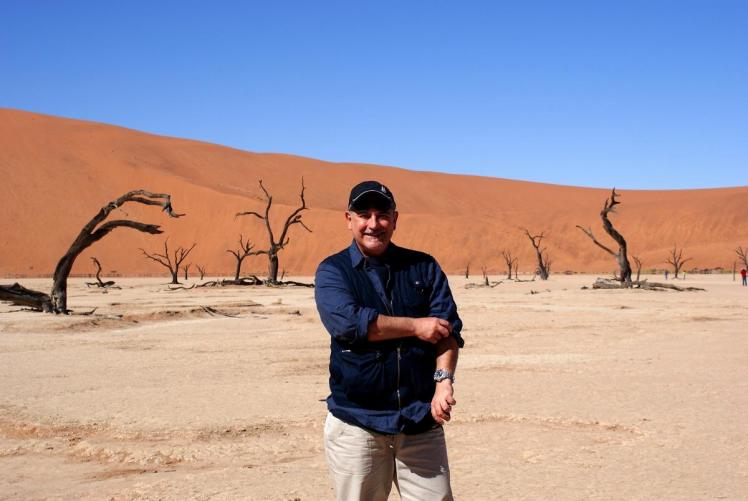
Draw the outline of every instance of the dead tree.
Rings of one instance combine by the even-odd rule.
[[[67,306],[67,280],[76,258],[87,248],[107,235],[113,230],[120,227],[131,228],[145,233],[154,234],[163,233],[158,225],[149,224],[123,219],[104,222],[111,212],[129,202],[158,206],[171,217],[177,218],[185,215],[174,213],[169,194],[154,193],[143,190],[136,190],[127,193],[101,208],[97,214],[84,226],[66,253],[58,262],[53,275],[53,285],[50,295],[25,289],[15,284],[9,287],[0,286],[0,300],[6,300],[31,307],[37,310],[56,313],[69,313]],[[25,293],[17,287],[29,292],[25,299],[22,297]]]
[[[234,256],[236,260],[236,264],[234,281],[239,282],[240,279],[242,263],[245,258],[252,255],[257,255],[260,253],[256,251],[254,253],[252,250],[254,246],[250,244],[249,240],[243,242],[243,237],[244,236],[240,235],[239,243],[240,245],[238,250],[229,250],[225,251],[228,252]]]
[[[640,278],[640,273],[642,265],[641,259],[637,256],[632,255],[632,258],[636,265],[636,282],[639,282]]]
[[[514,268],[514,272],[515,280],[519,280],[518,273],[518,258],[515,258]]]
[[[677,279],[680,271],[685,263],[694,258],[683,258],[683,249],[678,250],[677,246],[675,244],[672,250],[671,250],[666,262],[673,266],[674,272],[674,277]]]
[[[203,280],[205,275],[205,267],[200,265],[196,265],[196,267],[198,270],[200,276],[200,280]]]
[[[97,282],[86,282],[86,286],[89,287],[94,286],[102,288],[119,288],[115,286],[115,281],[105,281],[107,282],[102,281],[100,275],[102,270],[102,266],[96,257],[91,257],[92,261],[93,261],[97,268],[96,277]]]
[[[275,239],[270,220],[270,211],[272,204],[272,197],[265,188],[261,180],[259,180],[259,184],[265,195],[266,201],[266,205],[264,215],[252,211],[237,213],[235,217],[249,215],[254,216],[263,221],[264,221],[268,237],[269,246],[267,250],[258,250],[256,254],[266,254],[268,257],[268,283],[273,284],[277,283],[278,272],[279,266],[278,253],[289,244],[290,238],[286,236],[290,227],[296,224],[300,225],[309,232],[313,232],[302,222],[303,211],[308,209],[304,197],[305,185],[302,177],[300,197],[301,205],[297,208],[287,217],[278,240]]]
[[[513,256],[511,251],[502,251],[502,255],[505,262],[507,266],[508,273],[507,279],[511,280],[513,267],[515,267],[518,260],[518,258]],[[515,275],[516,278],[516,272]]]
[[[624,238],[613,226],[608,216],[611,213],[615,213],[614,207],[621,203],[615,199],[618,195],[613,187],[610,198],[606,199],[604,206],[600,213],[604,229],[609,236],[618,243],[619,249],[617,253],[598,241],[593,234],[591,228],[585,228],[579,225],[576,226],[582,231],[599,247],[615,257],[619,266],[619,275],[618,279],[621,283],[622,287],[630,288],[632,286],[631,281],[632,269],[627,254],[627,244]]]
[[[140,249],[146,257],[160,264],[169,270],[172,279],[171,284],[181,284],[178,280],[178,274],[182,263],[196,245],[195,242],[188,250],[180,246],[173,252],[173,257],[169,254],[168,243],[168,237],[164,243],[164,250],[163,254],[159,254],[155,253],[151,254],[142,249]]]
[[[544,236],[544,232],[542,232],[538,235],[532,235],[527,228],[523,230],[530,240],[536,253],[538,264],[537,274],[539,275],[542,280],[547,280],[549,276],[551,263],[549,255],[545,247],[541,248],[541,243]]]
[[[652,282],[648,282],[645,278],[645,280],[637,282],[631,285],[635,288],[654,291],[661,291],[669,289],[681,292],[686,291],[705,291],[705,289],[696,287],[681,287],[666,283]],[[592,289],[620,289],[621,287],[617,279],[608,279],[598,278],[592,286]],[[585,285],[582,289],[588,289]]]
[[[191,265],[191,263],[186,264],[188,265],[183,266],[184,274],[184,280],[187,281],[188,279],[189,269]]]
[[[748,248],[744,249],[741,245],[735,251],[739,259],[742,263],[742,266],[746,269],[748,269]]]
[[[468,262],[465,269],[465,278],[467,279],[469,278],[470,268],[470,262]]]
[[[485,266],[482,266],[481,271],[482,269],[482,274],[485,286],[489,286],[490,285],[488,275]]]

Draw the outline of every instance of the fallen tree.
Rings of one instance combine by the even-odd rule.
[[[681,292],[686,291],[705,291],[705,289],[696,287],[681,287],[667,283],[653,282],[648,282],[646,279],[641,281],[632,281],[629,285],[621,282],[617,279],[610,279],[598,278],[592,286],[592,289],[622,289],[635,288],[649,290],[660,291],[668,289]],[[583,287],[585,290],[587,287]]]

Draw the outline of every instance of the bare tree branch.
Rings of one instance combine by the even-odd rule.
[[[576,227],[583,231],[595,244],[605,251],[614,256],[617,256],[617,254],[609,248],[604,245],[597,240],[594,236],[592,232],[591,228],[584,228],[580,225],[576,225]]]
[[[737,255],[742,262],[743,263],[743,267],[748,269],[748,248],[744,249],[741,245],[735,251]]]

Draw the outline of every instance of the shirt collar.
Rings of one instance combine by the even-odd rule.
[[[365,256],[361,252],[356,243],[354,239],[348,249],[348,251],[351,261],[352,266],[356,268],[362,265],[365,260]],[[395,250],[397,248],[394,243],[390,242],[385,252],[385,257],[391,255]]]

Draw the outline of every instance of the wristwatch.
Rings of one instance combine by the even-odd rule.
[[[437,369],[434,373],[433,377],[434,381],[439,382],[448,379],[453,383],[455,382],[455,378],[452,373],[444,369]]]

